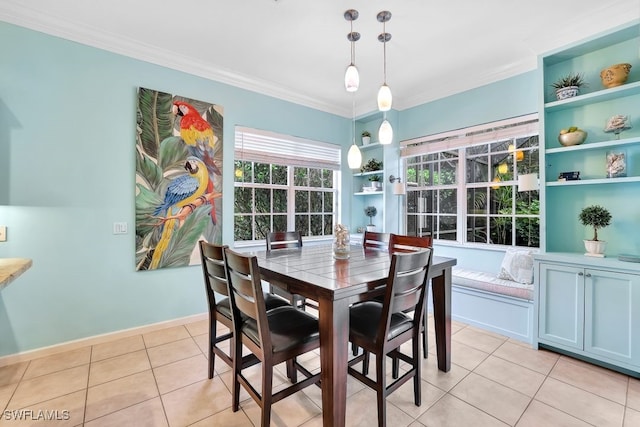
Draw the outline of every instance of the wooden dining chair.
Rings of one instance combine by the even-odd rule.
[[[400,235],[391,233],[389,240],[389,253],[404,252],[409,252],[432,247],[432,236],[416,236]]]
[[[400,235],[391,233],[389,243],[389,253],[398,253],[411,252],[427,248],[432,248],[432,236],[418,236]],[[428,345],[427,322],[427,306],[425,303],[425,310],[422,327],[423,353],[424,358],[428,358]],[[394,363],[394,377],[397,373],[397,359]]]
[[[302,247],[302,237],[300,231],[286,231],[284,232],[268,232],[266,238],[266,245],[267,251],[296,248]],[[307,304],[317,309],[317,306],[314,305],[307,302],[306,298],[300,295],[292,294],[281,288],[270,283],[269,288],[271,292],[286,299],[295,307],[306,310]]]
[[[378,426],[386,426],[386,397],[406,382],[413,378],[414,392],[414,402],[416,406],[421,406],[421,362],[419,353],[421,326],[425,306],[427,284],[432,257],[432,249],[424,249],[418,252],[402,253],[393,253],[387,284],[383,301],[367,301],[351,306],[350,311],[349,340],[365,351],[348,362],[348,373],[377,392]],[[386,356],[409,363],[409,369],[390,384],[386,385]],[[369,361],[369,354],[375,354],[375,381],[368,377]],[[400,345],[411,340],[411,355],[400,352]],[[362,361],[362,373],[352,366]],[[413,310],[414,316],[404,314]]]
[[[365,231],[363,238],[363,246],[365,249],[388,250],[390,235],[389,233],[381,233],[377,232]]]
[[[199,246],[205,286],[209,311],[208,374],[209,379],[213,378],[214,372],[216,355],[231,367],[232,363],[232,357],[219,347],[220,343],[230,339],[232,335],[232,318],[227,286],[226,271],[223,256],[224,246],[212,244],[200,240]],[[285,299],[269,293],[264,293],[265,304],[268,310],[279,307],[289,305]],[[227,327],[230,331],[218,337],[217,333],[217,322]]]
[[[319,348],[319,327],[318,320],[310,314],[289,305],[276,308],[270,311],[266,310],[257,258],[241,254],[226,248],[224,252],[233,322],[233,332],[232,351],[233,361],[232,410],[238,412],[241,385],[261,408],[261,426],[269,427],[272,404],[310,385],[319,383],[321,373],[313,374],[297,362],[296,357]],[[240,362],[244,345],[255,358],[261,362],[261,391],[256,390],[243,373],[243,366]],[[275,393],[272,388],[274,366],[287,361],[287,369],[292,368],[290,379],[293,384]],[[305,376],[304,380],[297,381],[298,370]]]

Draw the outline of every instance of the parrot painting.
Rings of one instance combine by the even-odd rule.
[[[163,203],[155,210],[154,215],[168,218],[162,226],[162,230],[161,237],[153,253],[149,269],[157,269],[163,254],[167,248],[171,239],[172,234],[179,226],[179,220],[170,216],[176,214],[179,209],[192,203],[200,197],[204,195],[210,186],[210,180],[208,170],[204,162],[200,159],[194,156],[189,156],[184,166],[187,172],[186,174],[180,175],[173,179],[166,190]]]
[[[188,103],[181,101],[174,101],[172,107],[172,113],[180,118],[180,136],[187,146],[190,154],[202,160],[206,166],[210,176],[210,182],[213,183],[216,176],[221,176],[221,172],[214,161],[214,149],[215,139],[213,130],[211,126],[199,113],[196,108]],[[214,201],[212,201],[211,218],[212,223],[216,225],[217,221]],[[208,192],[213,191],[209,188]]]

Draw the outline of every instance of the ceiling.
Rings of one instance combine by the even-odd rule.
[[[387,81],[394,95],[393,109],[401,110],[535,69],[538,55],[640,17],[640,0],[450,0],[446,1],[412,0],[208,0],[112,0],[99,2],[82,0],[0,0],[0,20],[89,45],[351,118],[354,96],[344,91],[343,74],[350,60],[349,23],[343,16],[346,9],[358,9],[360,16],[354,23],[354,30],[362,34],[356,45],[356,61],[361,77],[360,89],[355,93],[356,115],[376,110],[376,93],[383,79],[383,45],[376,39],[383,26],[375,18],[380,10],[389,10],[393,15],[386,28],[393,38],[387,43]]]

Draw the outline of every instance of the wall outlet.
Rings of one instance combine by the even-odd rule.
[[[3,225],[1,226],[0,227],[0,242],[6,242],[7,240],[7,227]]]

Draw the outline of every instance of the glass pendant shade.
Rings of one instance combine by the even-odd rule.
[[[348,152],[348,164],[350,169],[356,169],[360,168],[362,161],[362,155],[360,150],[357,145],[356,146],[354,142],[350,148]]]
[[[379,111],[390,111],[392,104],[392,94],[390,88],[385,83],[380,87],[377,98],[378,107]]]
[[[358,90],[359,84],[359,72],[356,66],[352,62],[347,68],[345,74],[345,88],[347,92],[354,92]]]
[[[385,119],[380,126],[378,132],[378,138],[380,143],[386,145],[391,143],[393,139],[393,130],[389,121]]]

